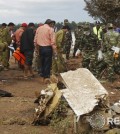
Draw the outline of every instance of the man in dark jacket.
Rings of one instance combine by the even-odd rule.
[[[30,72],[30,74],[33,78],[34,75],[32,69],[32,62],[33,58],[34,46],[34,27],[35,27],[34,23],[29,23],[28,27],[23,33],[21,37],[21,43],[20,48],[21,52],[25,55],[26,61],[25,59],[24,70],[24,78],[28,78],[28,72]]]

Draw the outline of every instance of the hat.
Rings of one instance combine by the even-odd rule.
[[[31,23],[28,24],[29,27],[33,26],[34,28],[35,24],[31,22]]]
[[[70,30],[70,27],[66,25],[67,26],[63,26],[62,29],[65,29]]]
[[[39,27],[45,25],[43,23],[39,23],[38,25]]]
[[[26,23],[22,23],[21,26],[23,27],[27,27],[27,24]]]
[[[64,19],[64,22],[67,23],[69,22],[68,19]]]
[[[55,23],[55,21],[50,19],[47,19],[45,22],[45,24],[48,24]]]
[[[0,24],[3,26],[7,26],[7,24],[5,23]]]
[[[15,24],[11,22],[7,25],[10,26],[15,26]]]

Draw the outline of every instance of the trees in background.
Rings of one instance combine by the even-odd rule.
[[[85,10],[89,13],[89,15],[93,17],[94,19],[98,19],[102,21],[103,23],[107,23],[110,22],[116,24],[118,24],[120,27],[120,0],[84,0],[86,4]]]

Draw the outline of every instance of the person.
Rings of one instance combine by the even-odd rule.
[[[37,71],[38,73],[39,75],[41,71],[40,67],[41,69],[41,60],[39,54],[39,47],[40,46],[36,45],[34,51],[33,62],[33,66],[32,66],[34,71]],[[38,28],[44,25],[43,23],[39,23]],[[35,31],[36,33],[36,30]]]
[[[28,74],[30,71],[30,77],[33,77],[34,76],[32,68],[33,53],[34,51],[34,27],[35,27],[34,23],[30,23],[29,22],[28,27],[23,33],[21,37],[20,44],[20,49],[21,53],[22,53],[24,54],[26,59],[25,58],[24,71],[24,78],[27,79],[29,77]]]
[[[117,53],[111,48],[115,47],[120,48],[120,34],[114,31],[114,27],[112,23],[108,23],[107,28],[108,26],[108,30],[106,34],[105,32],[104,39],[103,51],[104,53],[104,61],[107,65],[107,76],[106,76],[108,80],[112,82],[112,80],[113,82],[115,78],[114,77],[115,72],[114,71],[114,67],[115,63],[118,59],[119,62],[119,56],[117,58],[115,54]],[[118,54],[119,55],[119,51]]]
[[[56,75],[60,75],[58,74],[66,71],[67,71],[66,64],[63,57],[62,58],[63,48],[63,42],[65,33],[69,30],[69,26],[63,26],[62,29],[57,32],[56,33],[56,43],[57,51],[57,55],[54,55],[52,65],[52,74]]]
[[[74,58],[77,50],[78,50],[80,43],[80,39],[83,33],[83,28],[82,24],[78,24],[77,27],[77,29],[75,29],[75,37],[76,41],[75,39],[75,44],[74,49],[73,56]]]
[[[83,27],[84,31],[82,36],[81,37],[80,41],[79,50],[82,52],[83,56],[82,54],[83,59],[82,62],[82,66],[89,69],[95,76],[96,74],[96,70],[95,70],[96,68],[97,59],[96,61],[97,54],[98,49],[99,50],[101,46],[100,47],[100,42],[97,36],[98,35],[96,35],[90,30],[90,26],[89,23],[86,22]]]
[[[20,41],[22,34],[27,27],[27,23],[22,23],[19,29],[16,30],[14,34],[14,39],[16,44],[16,48],[19,47],[20,47]]]
[[[71,47],[72,39],[71,29],[69,28],[69,31],[66,32],[63,43],[64,43],[64,52],[66,56],[65,58],[68,60],[69,60],[69,56]],[[65,19],[64,22],[64,26],[69,26],[70,27],[69,24],[69,23],[68,19]]]
[[[102,40],[101,35],[102,29],[100,25],[100,22],[98,21],[96,21],[96,24],[93,28],[93,33],[96,34],[99,40]]]
[[[3,27],[5,28],[1,27],[0,30],[0,52],[1,50],[0,54],[1,52],[0,57],[0,65],[1,63],[4,68],[4,70],[8,70],[9,66],[9,58],[8,51],[8,47],[10,44],[12,40],[10,33],[10,29],[11,31],[10,27]]]
[[[4,68],[4,66],[2,64],[2,55],[4,47],[3,43],[0,43],[0,70],[1,72]],[[6,23],[2,23],[0,28],[1,30],[5,28],[6,28],[7,24]]]
[[[43,77],[43,81],[46,82],[50,77],[50,72],[52,64],[52,56],[53,52],[56,53],[55,38],[55,33],[53,27],[52,29],[53,23],[55,21],[48,19],[47,19],[44,25],[38,28],[36,32],[34,40],[35,44],[35,45],[39,45],[39,47],[40,45],[39,50],[41,61],[41,77]]]
[[[14,29],[15,25],[13,22],[10,22],[8,25],[9,33],[12,39],[12,40],[10,45],[10,47],[13,42],[14,36],[13,38],[14,33]],[[9,63],[10,55],[10,49],[8,49],[8,55],[7,53],[8,57],[8,61]]]
[[[2,29],[6,28],[7,24],[6,23],[2,23],[1,25],[1,29]]]

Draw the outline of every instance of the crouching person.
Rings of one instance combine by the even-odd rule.
[[[21,44],[20,47],[21,52],[25,55],[25,59],[24,70],[24,77],[26,80],[29,76],[28,72],[29,74],[30,72],[30,77],[34,77],[34,76],[32,68],[33,53],[34,51],[34,27],[35,27],[34,23],[29,23],[28,27],[23,33],[21,37],[21,42],[20,40]]]

